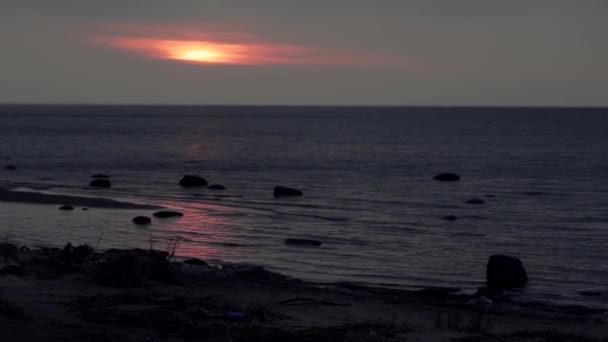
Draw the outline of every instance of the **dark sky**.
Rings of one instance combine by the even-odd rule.
[[[344,104],[387,105],[535,105],[608,106],[608,1],[602,0],[368,0],[264,0],[133,0],[7,0],[0,2],[0,103],[171,103],[200,104]]]

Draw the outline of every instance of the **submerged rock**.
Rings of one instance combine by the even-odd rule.
[[[149,217],[143,216],[138,216],[132,219],[133,224],[134,223],[140,225],[146,225],[151,223],[151,219]]]
[[[88,184],[92,187],[104,188],[108,188],[111,187],[111,183],[109,180],[105,179],[96,179],[92,181]]]
[[[458,220],[458,217],[454,215],[446,215],[448,216],[444,216],[443,219],[447,221],[454,221]]]
[[[592,291],[588,290],[586,291],[582,291],[579,293],[583,296],[596,297],[602,296],[602,292],[598,291]]]
[[[110,178],[110,176],[103,174],[95,174],[90,177],[95,178],[105,179]]]
[[[9,165],[5,167],[7,170],[16,170],[17,168],[17,167],[13,165]]]
[[[309,246],[313,247],[317,247],[321,246],[322,242],[317,240],[303,239],[285,239],[284,242],[285,245]]]
[[[197,175],[186,175],[180,180],[179,185],[183,187],[203,187],[208,185],[207,181],[204,178]]]
[[[159,218],[163,218],[180,217],[184,215],[183,213],[175,211],[159,211],[154,213],[153,212],[153,216]]]
[[[452,173],[441,173],[437,175],[432,179],[439,181],[458,181],[460,180],[460,176],[456,174]]]
[[[486,202],[484,200],[477,198],[473,198],[466,201],[467,204],[485,204]]]
[[[68,211],[74,210],[74,207],[71,205],[64,205],[60,207],[59,210]]]
[[[491,255],[488,261],[486,273],[488,287],[493,288],[508,289],[525,287],[528,281],[528,277],[525,269],[520,259],[514,257],[503,255]]]
[[[225,186],[224,186],[220,184],[214,184],[209,186],[208,185],[207,189],[214,190],[224,190],[226,189]]]
[[[274,191],[273,193],[274,197],[288,197],[297,196],[301,196],[304,194],[299,190],[295,189],[281,186],[275,186]]]

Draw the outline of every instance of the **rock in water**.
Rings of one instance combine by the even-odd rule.
[[[434,180],[441,181],[458,181],[460,180],[460,176],[456,174],[452,173],[443,173],[436,175],[434,178]]]
[[[74,207],[70,205],[64,205],[60,207],[59,210],[69,211],[74,210]]]
[[[458,220],[458,217],[454,215],[447,215],[449,216],[444,216],[443,219],[447,221],[454,221]]]
[[[484,203],[486,202],[481,199],[477,198],[473,198],[466,201],[467,204],[486,204]]]
[[[179,217],[183,216],[183,213],[175,211],[160,211],[156,212],[152,215],[158,218],[164,218]]]
[[[285,239],[284,244],[289,245],[306,246],[317,247],[321,246],[321,242],[316,240],[302,239]]]
[[[281,186],[275,186],[273,195],[275,196],[273,197],[282,197],[297,196],[301,196],[304,194],[299,190],[295,189]]]
[[[140,225],[146,225],[151,223],[151,219],[149,217],[143,216],[138,216],[132,219],[133,224],[134,223]]]
[[[220,184],[214,184],[209,186],[208,185],[207,189],[214,190],[224,190],[226,189],[225,186],[224,186]]]
[[[110,178],[110,176],[103,174],[95,174],[90,177],[94,178],[105,179]]]
[[[109,180],[105,179],[96,179],[92,181],[91,181],[89,185],[92,187],[104,188],[108,188],[111,187],[111,183]]]
[[[9,170],[16,170],[17,168],[17,167],[13,165],[10,165],[6,166],[6,169]]]
[[[180,180],[179,185],[183,187],[203,187],[208,185],[207,181],[202,177],[195,175],[186,175]]]
[[[487,267],[487,285],[491,288],[498,288],[502,289],[519,288],[526,286],[528,279],[525,269],[519,258],[503,255],[492,255],[489,259]]]

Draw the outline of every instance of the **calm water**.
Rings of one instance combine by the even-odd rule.
[[[532,283],[522,295],[537,298],[608,306],[608,109],[384,108],[212,107],[110,107],[96,106],[46,107],[4,106],[0,108],[0,156],[13,158],[2,163],[18,165],[18,171],[0,170],[0,186],[43,189],[47,191],[123,198],[172,206],[188,212],[184,219],[156,222],[147,229],[131,225],[130,218],[148,211],[100,210],[61,212],[52,206],[0,203],[0,233],[27,244],[60,244],[71,241],[106,246],[150,246],[165,248],[169,239],[180,237],[179,254],[215,260],[256,263],[302,278],[321,281],[351,281],[400,286],[441,285],[472,289],[484,282],[487,257],[498,252],[519,256],[527,267]],[[187,173],[200,173],[212,183],[222,183],[229,189],[221,193],[204,190],[181,189],[176,182]],[[303,198],[273,199],[272,190],[275,185],[293,186],[305,191]],[[93,190],[86,187],[93,172],[112,175],[113,189]],[[298,248],[283,246],[284,238],[311,238],[323,241],[322,248]],[[463,181],[449,185],[431,180],[438,172],[457,172]],[[582,290],[604,290],[604,297],[588,299],[577,294]],[[484,198],[486,205],[466,205],[469,198]],[[446,214],[460,217],[455,223],[442,220]]]

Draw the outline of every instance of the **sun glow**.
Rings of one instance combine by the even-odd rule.
[[[225,39],[220,41],[221,36],[215,37],[211,35],[199,34],[201,40],[195,39],[193,34],[183,34],[178,39],[146,37],[138,36],[95,36],[95,43],[116,49],[125,51],[152,59],[168,60],[184,64],[211,65],[265,65],[336,66],[364,67],[379,66],[418,69],[421,67],[389,55],[359,52],[349,52],[326,48],[288,44],[278,44],[270,43],[251,37],[239,39]]]

